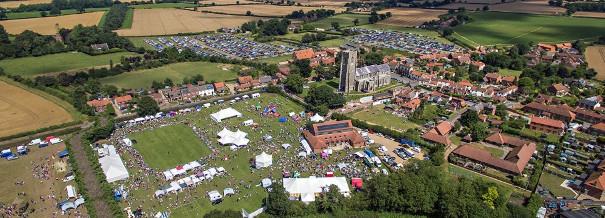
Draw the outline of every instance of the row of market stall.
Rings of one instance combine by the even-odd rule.
[[[216,176],[223,175],[226,171],[222,166],[217,168],[210,168],[194,175],[192,175],[179,179],[176,181],[170,182],[170,184],[164,186],[155,192],[155,197],[161,197],[169,193],[175,193],[185,188],[194,186],[206,180],[212,180]],[[166,177],[166,172],[164,172],[164,173]]]

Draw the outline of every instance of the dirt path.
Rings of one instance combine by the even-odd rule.
[[[86,152],[83,147],[88,145],[82,145],[81,140],[82,133],[81,133],[74,136],[69,142],[71,144],[72,154],[78,164],[78,169],[81,173],[83,177],[83,180],[87,190],[89,199],[87,199],[88,201],[93,200],[93,204],[97,217],[104,218],[108,218],[112,217],[110,208],[109,206],[103,197],[103,191],[101,190],[101,186],[96,176],[93,168],[91,163],[87,157]]]

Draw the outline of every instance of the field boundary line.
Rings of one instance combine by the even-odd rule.
[[[544,27],[541,26],[539,27],[538,27],[528,32],[521,34],[510,39],[505,42],[509,42],[515,39],[520,38],[524,36],[540,30]]]
[[[465,40],[467,40],[467,41],[472,43],[477,46],[481,46],[482,45],[472,40],[467,38],[468,37],[465,37],[462,35],[454,31],[454,35],[455,34]]]

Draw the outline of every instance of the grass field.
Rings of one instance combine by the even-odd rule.
[[[500,69],[498,73],[503,76],[513,76],[518,77],[520,76],[522,72],[518,70],[504,69]]]
[[[136,144],[133,145],[141,154],[148,165],[153,168],[160,170],[166,170],[195,160],[202,156],[210,154],[210,149],[200,141],[190,127],[181,124],[163,127],[136,133],[129,136],[131,139],[136,140]]]
[[[561,185],[564,181],[564,179],[557,176],[549,173],[547,172],[543,172],[540,178],[540,185],[542,185],[556,196],[559,197],[575,197],[575,195],[572,191],[561,186]]]
[[[150,87],[153,81],[163,81],[167,78],[171,79],[176,83],[181,83],[184,78],[193,76],[199,74],[203,75],[205,81],[222,81],[235,79],[238,73],[233,70],[232,65],[203,62],[186,62],[180,63],[172,64],[157,68],[136,71],[124,73],[116,76],[104,78],[100,80],[102,83],[111,84],[121,88],[146,88]]]
[[[105,13],[105,12],[99,11],[95,12],[79,14],[75,14],[60,16],[53,17],[35,18],[24,19],[8,20],[0,21],[0,25],[3,25],[6,30],[9,34],[18,34],[26,30],[30,30],[38,33],[44,35],[53,35],[57,33],[57,25],[61,28],[66,28],[70,29],[79,24],[81,24],[84,26],[90,26],[97,25]]]
[[[37,18],[42,17],[40,13],[40,11],[33,11],[31,12],[14,12],[6,13],[7,17],[7,19],[11,20],[12,19],[20,19],[33,18]],[[59,16],[75,14],[78,14],[78,11],[74,9],[64,9],[66,10],[61,10],[61,14]],[[86,10],[85,8],[85,13],[101,11],[105,11],[109,9],[107,8],[87,8]],[[47,17],[55,17],[57,16],[52,16],[48,15]]]
[[[310,29],[320,28],[325,29],[330,29],[332,28],[331,24],[332,22],[336,22],[340,24],[340,27],[349,27],[354,25],[353,21],[357,18],[359,22],[358,25],[363,25],[368,24],[368,21],[369,15],[361,14],[341,14],[322,19],[317,21],[304,24],[304,27]]]
[[[401,131],[405,131],[405,130],[419,127],[418,125],[404,118],[399,117],[394,115],[389,112],[384,110],[384,105],[379,105],[357,112],[352,115],[353,118],[365,121],[374,124]]]
[[[144,40],[148,38],[153,38],[151,37],[128,37],[129,40],[133,43],[135,47],[142,47],[146,49],[154,50],[155,48],[152,46],[144,42]]]
[[[133,22],[134,10],[135,9],[129,9],[127,12],[121,27],[123,29],[127,29],[131,28]]]
[[[488,146],[483,145],[479,143],[472,143],[468,145],[470,145],[476,148],[488,151],[493,157],[498,158],[504,158],[505,152],[504,150]]]
[[[456,27],[454,37],[472,46],[485,45],[508,45],[520,42],[559,42],[580,39],[593,39],[600,36],[605,35],[605,28],[601,28],[605,23],[604,19],[538,15],[512,13],[486,12],[469,13],[473,21],[467,24]]]
[[[0,137],[8,136],[23,132],[35,130],[73,121],[74,117],[65,109],[47,98],[38,95],[10,82],[0,81]]]
[[[281,56],[271,57],[259,59],[258,61],[265,63],[272,64],[278,64],[278,63],[287,61],[291,59],[292,59],[292,55],[283,55]]]
[[[67,53],[54,54],[36,57],[29,57],[13,59],[7,59],[0,61],[0,65],[8,74],[19,75],[26,77],[32,77],[40,74],[64,71],[109,65],[109,60],[113,60],[114,63],[119,63],[122,56],[130,56],[135,55],[135,53],[127,52],[121,52],[101,55],[91,56],[83,53],[75,52],[71,52]]]

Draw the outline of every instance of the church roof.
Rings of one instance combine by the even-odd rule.
[[[356,76],[360,76],[373,73],[382,72],[390,72],[391,70],[389,65],[387,64],[383,64],[379,65],[372,65],[359,68],[356,69]]]

